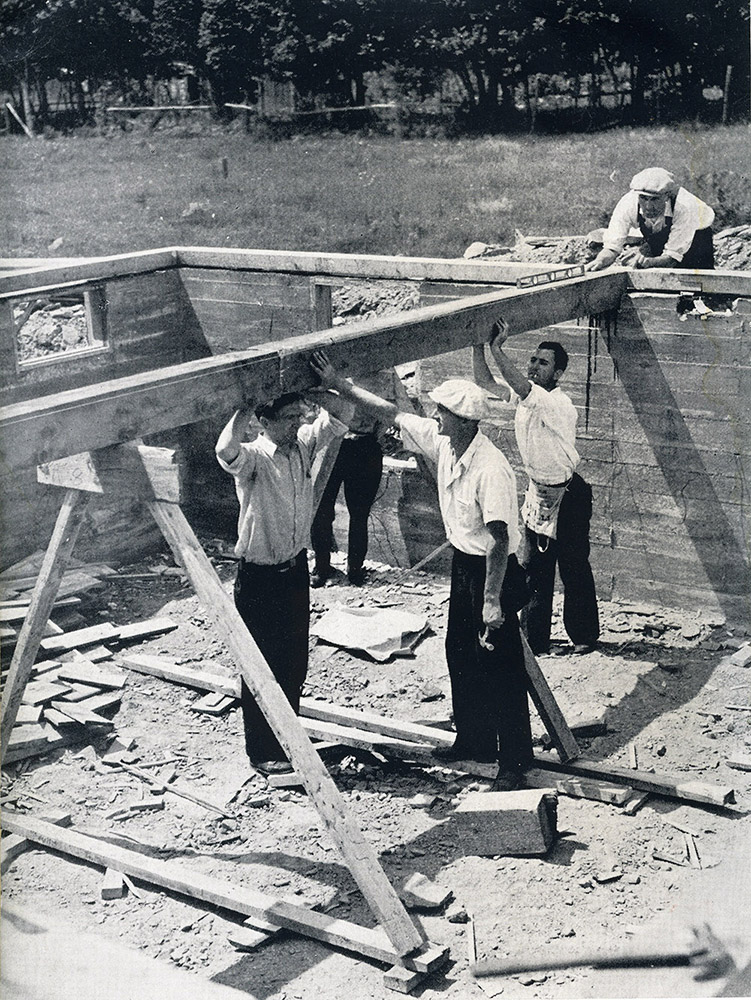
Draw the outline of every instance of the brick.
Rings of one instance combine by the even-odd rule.
[[[506,792],[471,792],[457,808],[454,816],[458,826],[457,839],[465,854],[476,854],[482,856],[511,855],[545,855],[554,842],[557,834],[557,792],[546,789]]]

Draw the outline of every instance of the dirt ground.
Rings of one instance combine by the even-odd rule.
[[[751,772],[731,770],[725,760],[751,747],[751,712],[726,707],[751,705],[751,669],[730,660],[750,634],[740,624],[634,604],[603,603],[601,648],[584,657],[546,655],[539,660],[570,724],[605,714],[607,734],[580,742],[586,755],[628,767],[634,747],[640,768],[735,787],[738,805],[729,811],[652,798],[633,816],[612,805],[560,796],[557,842],[545,858],[467,857],[452,829],[452,813],[466,795],[489,784],[441,767],[420,767],[341,747],[325,752],[326,765],[397,889],[416,870],[453,891],[454,902],[445,913],[416,914],[430,941],[450,946],[451,963],[415,991],[424,998],[651,996],[714,996],[718,983],[697,983],[685,968],[661,973],[600,972],[583,968],[473,981],[468,974],[466,913],[474,917],[479,958],[496,958],[560,946],[618,946],[662,918],[684,927],[684,900],[699,893],[702,916],[730,936],[727,943],[744,962],[749,956],[748,898],[736,909],[731,893],[745,874],[732,866],[739,834],[747,840]],[[167,793],[163,809],[119,821],[106,819],[115,808],[151,796],[140,780],[101,762],[110,739],[90,740],[4,770],[1,794],[34,814],[56,806],[72,812],[74,827],[163,860],[372,926],[368,908],[302,789],[273,789],[251,771],[245,756],[239,707],[215,718],[191,710],[201,693],[131,671],[115,719],[117,730],[135,736],[134,758],[140,763],[167,761],[185,787],[219,804],[231,802],[227,819]],[[100,899],[101,869],[51,852],[35,850],[18,857],[2,880],[4,898],[64,919],[70,927],[115,939],[196,974],[196,997],[207,978],[267,1000],[324,1000],[347,996],[363,1000],[394,996],[383,984],[384,965],[284,932],[252,954],[235,951],[226,936],[243,919],[136,880],[137,893],[110,902]],[[313,640],[305,695],[410,721],[449,724],[450,702],[443,649],[448,581],[427,569],[417,574],[368,563],[366,586],[353,588],[341,574],[313,595],[313,620],[337,602],[366,607],[394,604],[427,617],[431,630],[410,656],[383,663]],[[165,614],[179,624],[174,631],[128,648],[213,672],[232,672],[231,659],[220,635],[180,574],[133,577],[171,563],[167,557],[122,568],[83,605],[86,622],[127,623]],[[234,572],[226,539],[202,539],[228,588]],[[693,829],[703,870],[687,866],[685,839],[674,823]],[[429,809],[410,802],[424,792],[435,799]],[[652,860],[655,848],[685,864]],[[564,639],[557,610],[553,637]],[[534,716],[535,736],[543,738],[542,725]]]

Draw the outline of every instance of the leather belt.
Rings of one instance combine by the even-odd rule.
[[[301,550],[297,555],[286,561],[276,564],[263,564],[253,563],[243,558],[240,559],[240,568],[244,571],[265,571],[277,573],[284,573],[296,567],[305,555],[305,550]]]

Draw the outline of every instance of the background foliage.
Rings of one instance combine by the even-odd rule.
[[[0,83],[33,124],[79,124],[94,117],[98,101],[135,104],[177,99],[164,83],[179,78],[185,86],[178,99],[210,101],[219,109],[227,102],[256,104],[260,80],[289,82],[294,87],[296,111],[323,106],[356,106],[383,95],[408,108],[430,98],[464,125],[492,131],[518,127],[520,108],[527,128],[530,118],[554,108],[560,128],[719,116],[723,102],[725,119],[747,115],[749,88],[749,8],[745,0],[504,0],[498,4],[488,0],[0,0]]]

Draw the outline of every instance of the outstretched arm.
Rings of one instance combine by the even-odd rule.
[[[324,389],[334,389],[342,396],[364,409],[385,425],[390,425],[398,422],[399,410],[394,404],[360,387],[353,384],[339,374],[333,366],[324,351],[317,351],[313,354],[310,364],[312,370],[318,377]]]
[[[472,346],[473,376],[475,383],[491,395],[507,400],[509,393],[509,386],[495,379],[491,372],[487,362],[484,344]]]
[[[229,465],[236,459],[240,451],[240,446],[246,432],[253,413],[254,408],[252,403],[247,403],[236,411],[222,431],[215,447],[216,456]]]
[[[503,378],[508,385],[521,399],[525,399],[529,394],[531,387],[531,383],[512,360],[504,352],[504,345],[509,335],[509,327],[504,319],[500,318],[494,323],[491,331],[490,348],[492,354],[497,363]]]

